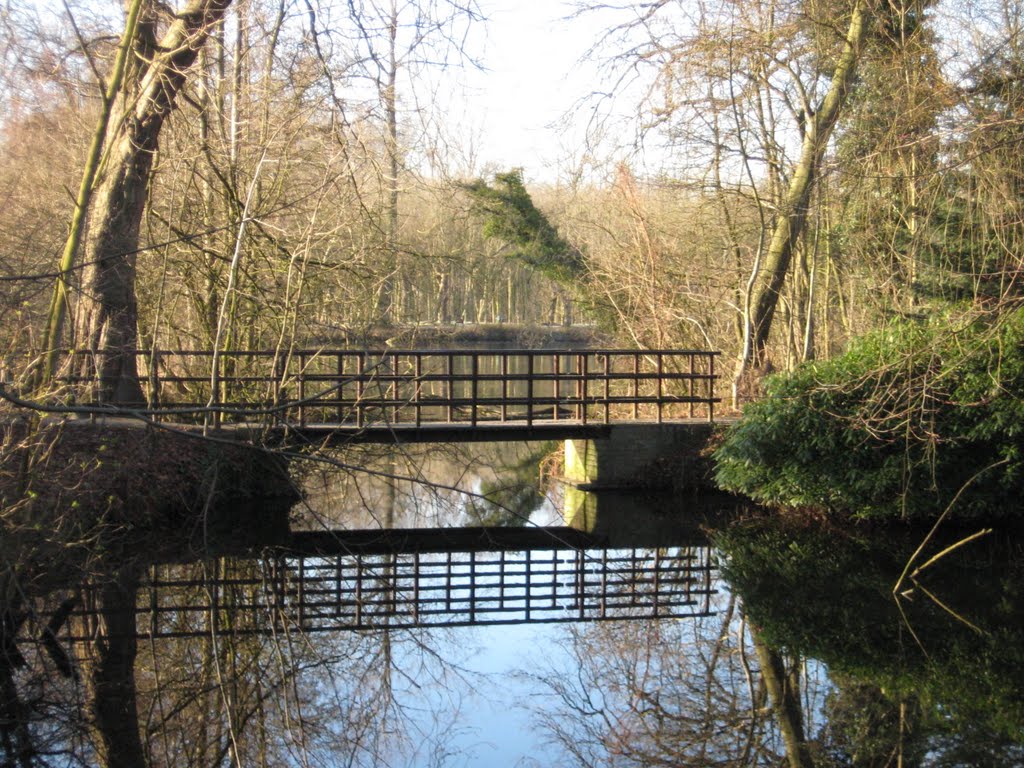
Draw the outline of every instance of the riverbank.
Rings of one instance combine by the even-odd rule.
[[[287,533],[287,510],[298,498],[281,457],[245,444],[212,440],[127,419],[90,420],[84,419],[39,420],[7,413],[0,428],[0,557],[19,572],[20,588],[33,592],[76,583],[87,574],[130,562],[145,563],[183,559],[257,545]]]

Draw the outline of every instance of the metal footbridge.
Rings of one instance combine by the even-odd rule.
[[[145,414],[161,422],[229,429],[255,428],[319,439],[377,442],[411,441],[430,442],[481,441],[501,439],[600,437],[611,424],[714,421],[716,352],[701,350],[550,349],[468,350],[384,350],[318,349],[275,351],[146,350],[108,354],[133,355],[146,393]],[[98,353],[79,351],[67,353],[61,382],[75,391],[87,389],[97,365]]]

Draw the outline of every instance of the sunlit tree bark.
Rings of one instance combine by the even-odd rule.
[[[749,302],[751,308],[748,336],[740,362],[740,370],[750,363],[759,366],[765,362],[765,351],[783,285],[789,272],[793,253],[806,225],[812,190],[832,132],[838,120],[854,80],[871,17],[865,2],[858,0],[853,7],[842,53],[836,64],[829,89],[818,104],[814,105],[806,116],[800,154],[791,174],[790,181],[769,241],[762,269],[764,277],[758,284]]]
[[[95,396],[99,401],[120,404],[142,403],[143,398],[133,353],[137,340],[136,260],[140,242],[140,230],[160,134],[186,81],[189,71],[213,26],[221,19],[232,0],[191,0],[174,18],[159,41],[139,38],[153,28],[142,24],[136,31],[137,48],[152,50],[152,58],[137,62],[138,72],[122,86],[123,113],[109,134],[105,174],[101,177],[93,199],[76,346],[96,354],[91,370],[96,380]]]

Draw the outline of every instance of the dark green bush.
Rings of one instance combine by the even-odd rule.
[[[749,406],[716,453],[716,480],[721,487],[772,505],[815,508],[866,517],[937,517],[964,488],[953,510],[959,517],[1020,515],[1024,481],[1024,312],[1018,311],[989,322],[946,316],[924,323],[900,323],[857,341],[844,356],[825,362],[815,362],[768,380],[766,398]]]

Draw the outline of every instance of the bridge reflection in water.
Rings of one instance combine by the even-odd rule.
[[[235,635],[308,632],[676,618],[710,615],[713,593],[710,547],[614,548],[594,546],[585,534],[565,528],[537,529],[440,529],[470,531],[475,544],[462,533],[463,544],[442,543],[436,535],[421,548],[394,545],[410,539],[411,531],[310,534],[297,540],[308,551],[282,550],[257,559],[221,558],[185,565],[151,566],[137,594],[136,631],[139,638],[201,637],[215,633]],[[75,613],[82,616],[96,613],[80,604]]]

